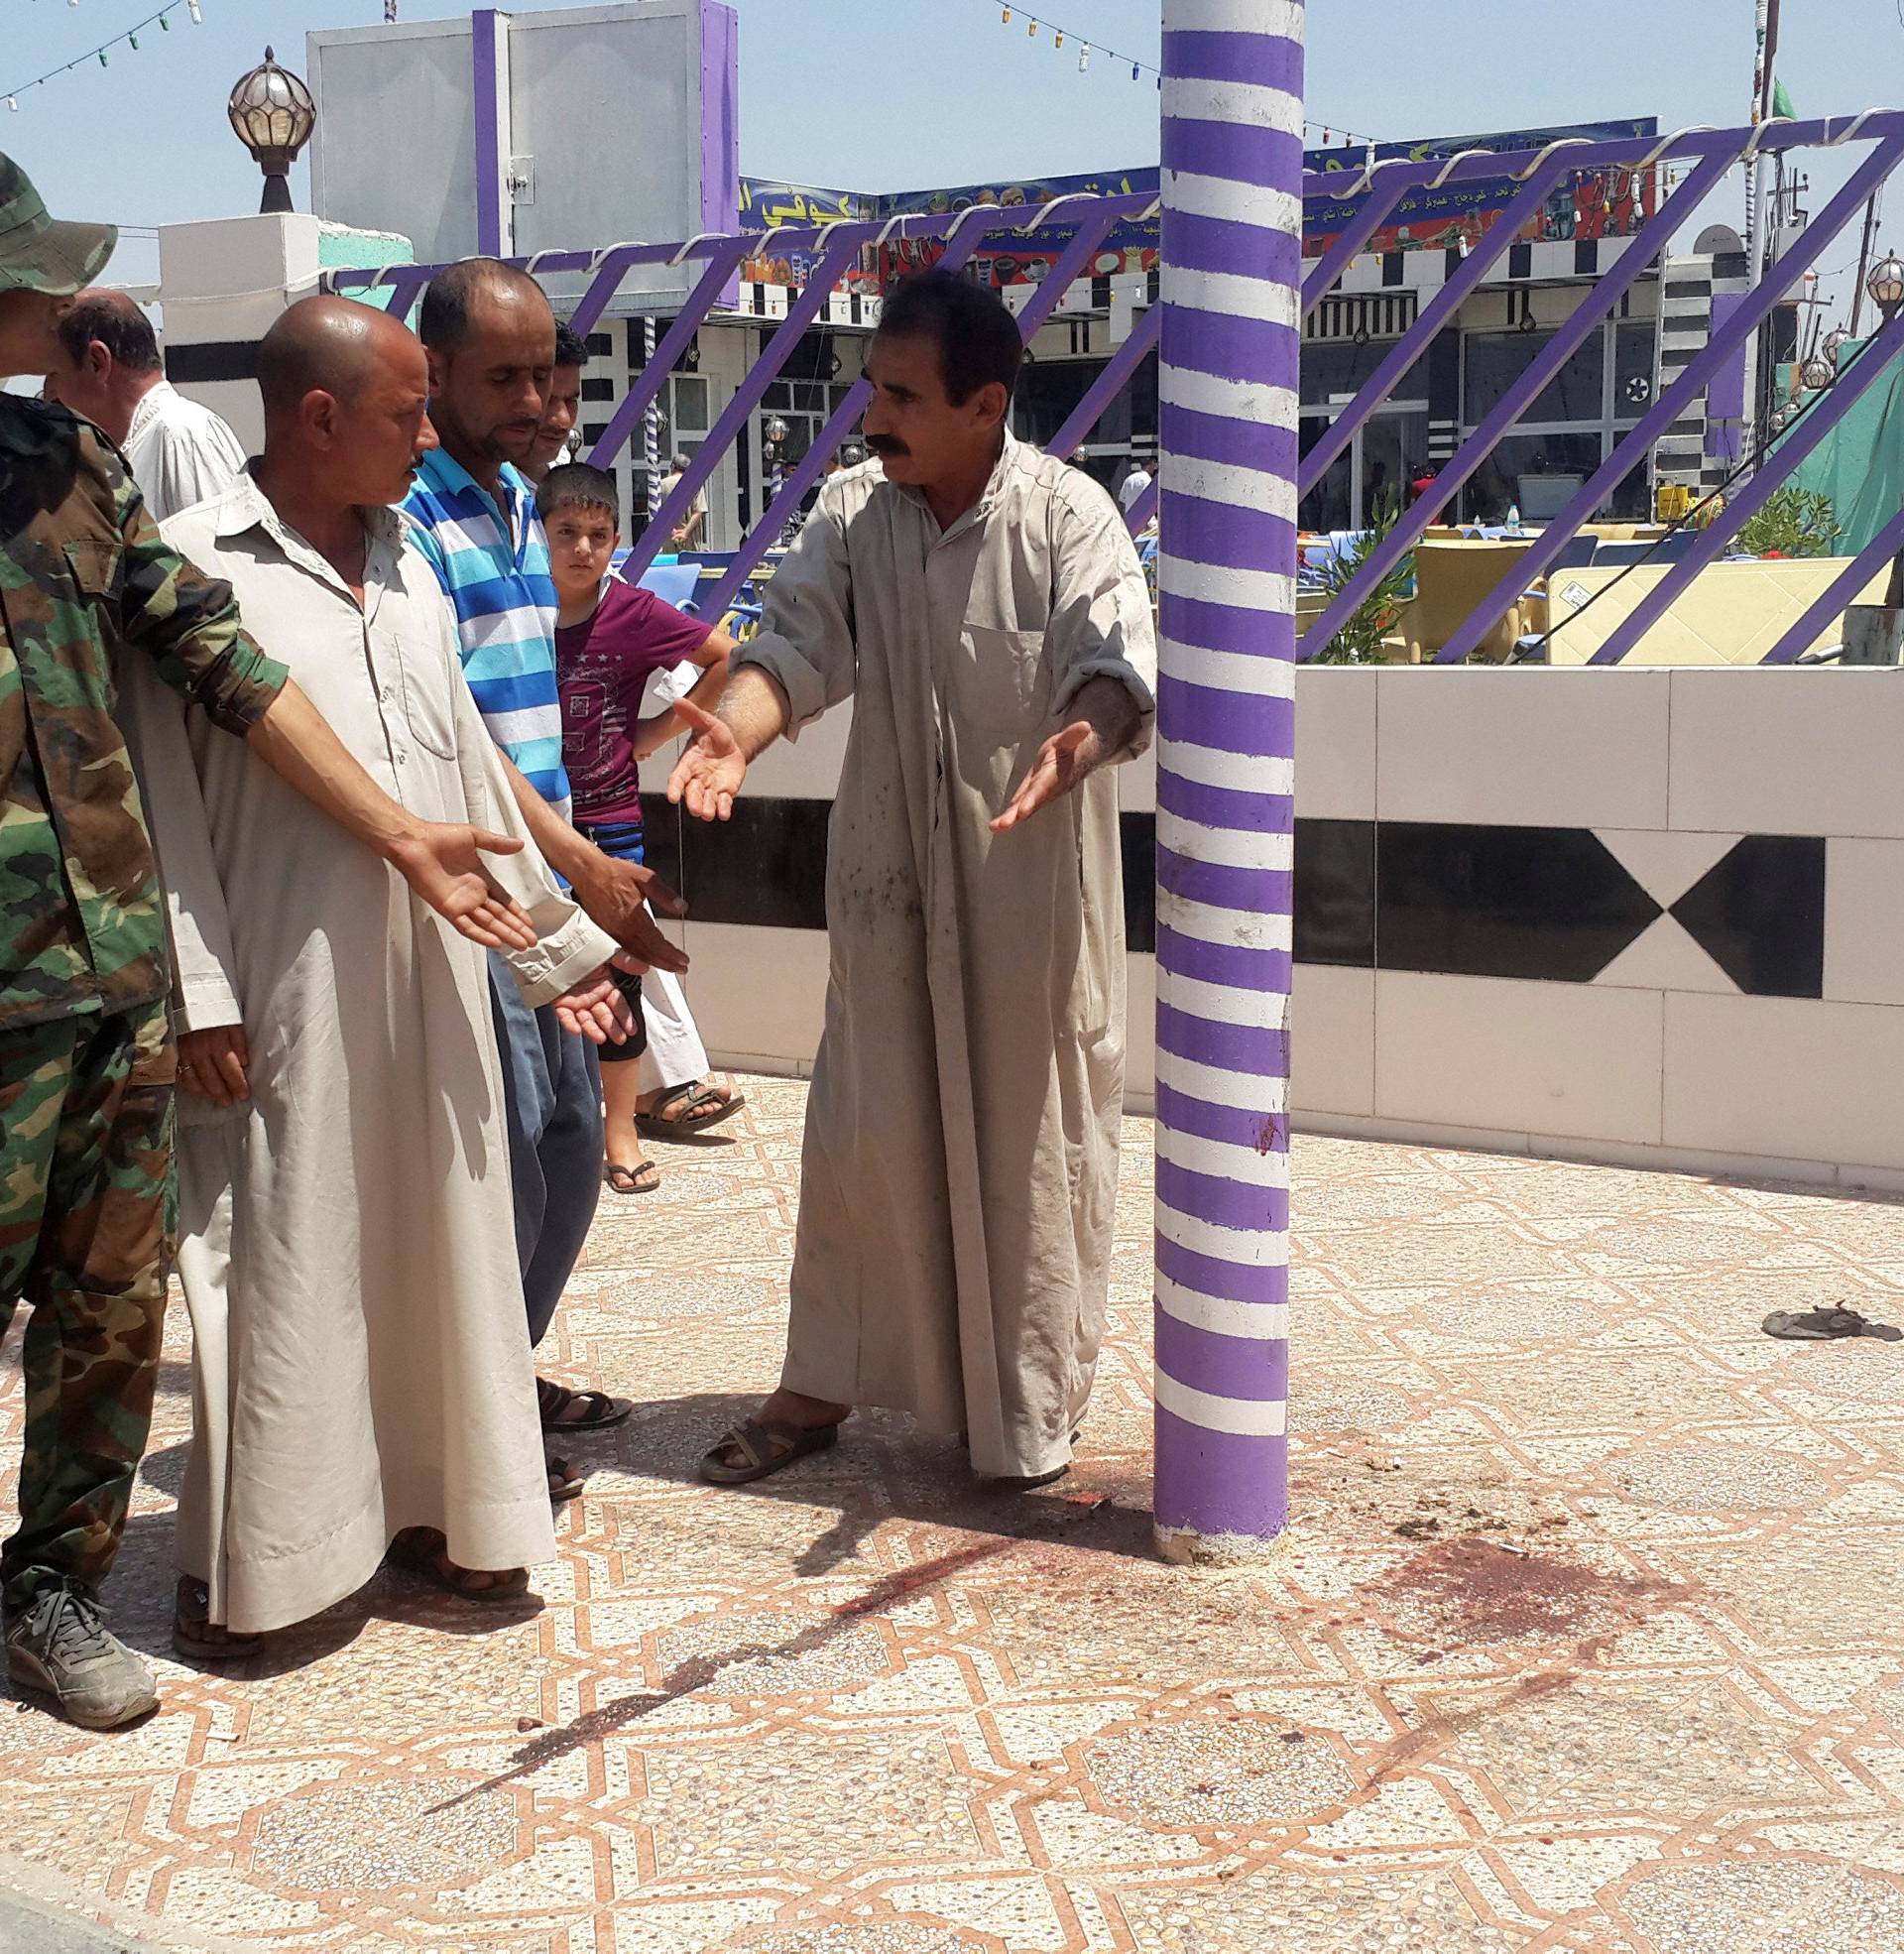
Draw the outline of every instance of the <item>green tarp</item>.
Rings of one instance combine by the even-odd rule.
[[[1793,486],[1830,496],[1843,534],[1832,553],[1848,556],[1859,552],[1904,506],[1904,359],[1900,359],[1855,402],[1845,418],[1792,476]],[[1861,342],[1847,342],[1840,356],[1841,372]]]

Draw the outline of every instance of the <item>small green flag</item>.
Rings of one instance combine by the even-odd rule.
[[[1789,93],[1782,80],[1775,80],[1772,101],[1772,113],[1775,118],[1797,120],[1796,111]]]

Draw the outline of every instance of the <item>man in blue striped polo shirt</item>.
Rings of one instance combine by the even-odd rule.
[[[429,358],[430,416],[441,445],[426,455],[404,509],[454,609],[465,675],[491,733],[516,772],[516,792],[536,843],[585,911],[644,964],[681,970],[687,960],[662,937],[643,905],[646,898],[678,913],[678,900],[640,865],[613,860],[583,840],[570,825],[553,640],[557,602],[532,489],[515,465],[527,458],[540,424],[554,355],[555,321],[536,281],[497,260],[470,259],[439,273],[424,293],[418,328]],[[504,1063],[518,1246],[533,1342],[544,1336],[593,1220],[604,1154],[599,1086],[593,1052],[584,1039],[561,1029],[548,1008],[531,1013],[509,973],[492,968],[492,1000]],[[537,1379],[545,1431],[597,1429],[628,1416],[629,1402]],[[550,1493],[570,1497],[582,1483],[560,1460],[550,1459]]]

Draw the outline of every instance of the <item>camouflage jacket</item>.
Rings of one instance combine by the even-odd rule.
[[[0,1031],[84,1012],[121,1012],[162,997],[168,988],[164,913],[149,836],[127,749],[114,720],[113,654],[149,656],[163,678],[229,730],[243,734],[266,712],[288,675],[243,633],[229,585],[205,577],[164,544],[116,450],[90,427],[60,408],[0,394]]]

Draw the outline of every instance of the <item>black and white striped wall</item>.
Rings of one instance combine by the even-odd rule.
[[[1299,675],[1293,1105],[1298,1124],[1318,1130],[1904,1189],[1904,680],[1886,671],[1309,669]],[[811,1064],[825,1002],[825,822],[848,729],[845,708],[758,762],[730,826],[704,828],[654,802],[653,857],[688,894],[689,995],[721,1062],[796,1072]],[[1153,772],[1146,760],[1121,772],[1130,959],[1129,1083],[1133,1107],[1146,1108],[1151,1087]]]

